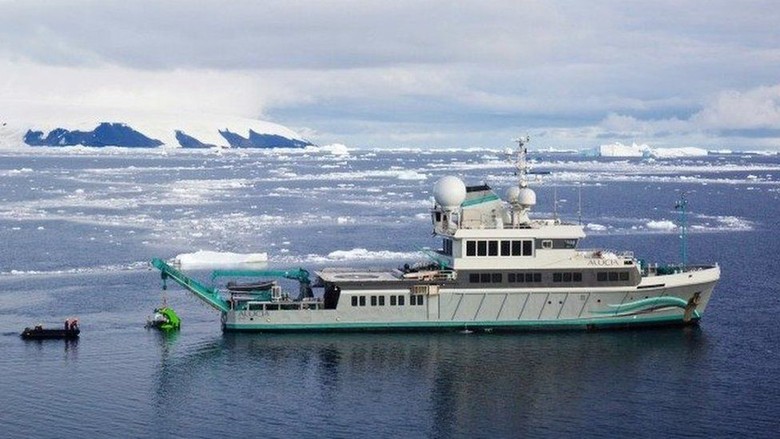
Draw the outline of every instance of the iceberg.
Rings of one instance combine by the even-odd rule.
[[[679,148],[652,148],[647,151],[648,156],[656,158],[671,158],[688,157],[707,156],[709,152],[705,149],[693,147],[681,147]]]
[[[631,145],[625,145],[619,142],[614,142],[616,143],[600,145],[598,149],[599,156],[606,157],[645,157],[645,151],[649,150],[649,146],[645,144],[641,145],[634,143]]]
[[[668,158],[691,157],[704,156],[708,155],[708,150],[700,148],[692,147],[654,148],[646,144],[642,144],[632,143],[632,145],[625,145],[619,142],[615,143],[600,145],[597,151],[599,156],[604,157],[633,158],[659,158],[661,159]]]
[[[175,257],[173,263],[183,268],[196,269],[219,268],[258,264],[265,264],[268,260],[267,252],[243,254],[227,252],[221,252],[198,250],[197,252],[191,253],[180,254]]]

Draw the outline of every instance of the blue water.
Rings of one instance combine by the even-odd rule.
[[[688,240],[690,262],[718,262],[724,271],[700,327],[621,331],[499,334],[327,334],[309,335],[222,334],[217,313],[177,287],[169,290],[165,297],[184,319],[182,331],[168,336],[142,328],[146,318],[162,299],[159,274],[148,267],[147,260],[195,251],[269,252],[271,268],[353,265],[396,266],[417,257],[417,248],[435,246],[427,216],[431,186],[440,176],[453,173],[473,184],[485,182],[503,190],[514,178],[497,152],[354,151],[346,158],[317,152],[235,152],[218,155],[203,150],[165,154],[155,151],[29,151],[0,152],[0,438],[111,437],[564,437],[775,437],[780,428],[780,342],[777,256],[780,249],[780,159],[776,156],[735,155],[655,161],[598,160],[551,154],[537,156],[537,169],[553,171],[536,186],[540,212],[577,221],[580,182],[583,221],[592,231],[582,246],[632,250],[647,261],[680,261],[677,231],[649,226],[651,222],[679,220],[673,208],[681,190],[688,194],[691,230]],[[80,341],[24,342],[17,333],[36,322],[55,326],[69,316],[79,316],[83,331]],[[354,249],[367,249],[374,259],[349,254]]]

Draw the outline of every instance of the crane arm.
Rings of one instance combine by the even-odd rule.
[[[150,262],[153,266],[161,271],[161,276],[164,282],[168,278],[172,279],[177,283],[197,296],[202,300],[211,306],[223,312],[230,311],[229,303],[220,295],[216,289],[210,288],[202,284],[196,280],[186,275],[180,271],[172,267],[160,259],[155,258]]]

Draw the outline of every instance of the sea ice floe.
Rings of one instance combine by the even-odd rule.
[[[173,260],[175,264],[179,265],[183,268],[210,268],[254,264],[264,264],[268,261],[268,257],[267,253],[252,253],[244,254],[228,252],[219,252],[213,251],[199,250],[193,253],[178,254]]]
[[[677,228],[677,225],[673,222],[668,220],[664,220],[656,221],[653,220],[646,223],[646,228],[654,230],[672,230]]]
[[[607,230],[607,226],[595,223],[589,223],[586,225],[586,229],[594,231],[603,231]]]
[[[364,248],[356,248],[349,250],[339,250],[328,253],[327,258],[331,260],[341,261],[352,260],[387,260],[412,258],[421,256],[421,253],[417,252],[395,252],[383,250],[381,251],[371,251]]]

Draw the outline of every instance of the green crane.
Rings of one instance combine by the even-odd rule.
[[[311,286],[310,275],[308,271],[302,268],[287,270],[244,270],[228,269],[214,270],[211,277],[212,282],[221,277],[281,277],[298,281],[300,293],[298,300],[313,297]]]
[[[230,305],[219,293],[216,289],[205,286],[198,281],[186,275],[160,259],[155,258],[151,262],[153,266],[161,271],[161,275],[163,282],[170,278],[180,285],[194,294],[209,305],[222,312],[228,312],[230,309]],[[166,288],[165,282],[162,288]]]
[[[216,288],[209,287],[190,277],[160,259],[156,258],[150,262],[154,267],[160,270],[163,282],[170,278],[214,308],[222,312],[227,312],[231,309],[229,301],[225,300]],[[290,270],[216,270],[212,272],[212,281],[219,277],[227,276],[238,277],[281,277],[299,281],[300,295],[297,300],[313,297],[309,272],[302,268]],[[164,283],[163,288],[167,288]]]

